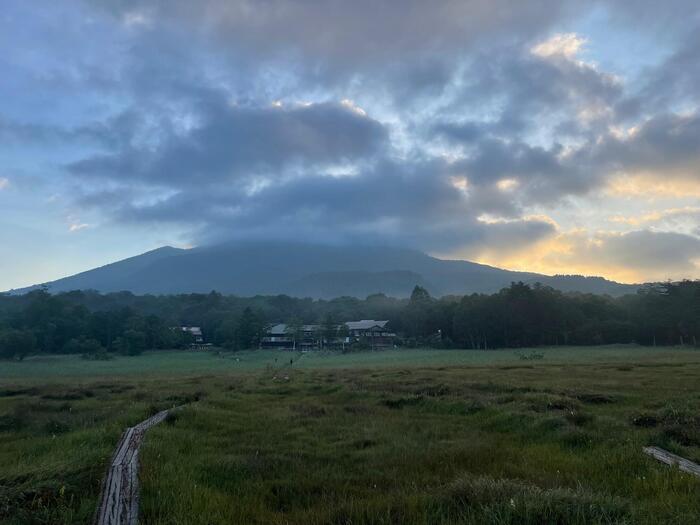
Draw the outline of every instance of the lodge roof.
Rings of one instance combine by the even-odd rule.
[[[272,326],[267,329],[267,333],[275,335],[284,335],[288,334],[288,325],[285,323],[280,323]],[[302,325],[301,327],[302,331],[306,332],[310,332],[315,331],[319,329],[319,325]]]
[[[389,320],[361,320],[359,321],[353,321],[344,323],[349,330],[368,330],[374,328],[385,328]],[[280,336],[289,335],[289,326],[285,323],[279,323],[269,327],[266,332],[271,335]],[[309,325],[302,325],[301,329],[305,332],[311,332],[318,331],[321,327],[320,325],[313,324]]]
[[[345,323],[349,330],[365,330],[370,329],[376,327],[380,328],[384,328],[388,321],[388,320],[377,321],[375,320],[360,320],[362,321],[347,322]]]
[[[181,326],[181,330],[184,332],[188,332],[195,336],[202,336],[202,332],[200,327],[194,326]]]

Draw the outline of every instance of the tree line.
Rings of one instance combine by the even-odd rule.
[[[32,353],[76,353],[99,358],[116,353],[137,354],[146,349],[184,348],[191,343],[190,335],[176,328],[180,326],[200,326],[208,342],[233,350],[256,348],[266,326],[273,323],[332,325],[359,319],[387,319],[392,330],[400,336],[399,345],[479,349],[531,347],[545,345],[588,345],[622,343],[637,343],[643,345],[698,345],[700,340],[700,280],[647,285],[634,294],[615,298],[603,295],[561,292],[545,286],[514,283],[497,293],[434,298],[423,288],[416,286],[410,298],[398,299],[376,294],[363,299],[345,297],[329,300],[277,296],[235,297],[217,293],[158,296],[137,296],[127,292],[105,294],[89,291],[75,291],[53,295],[41,289],[20,296],[0,295],[0,357],[20,358]]]

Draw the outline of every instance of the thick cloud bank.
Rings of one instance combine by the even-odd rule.
[[[696,1],[648,2],[616,1],[576,2],[484,0],[309,2],[299,0],[109,1],[24,2],[9,0],[0,27],[0,41],[17,51],[0,58],[0,100],[0,138],[9,160],[0,176],[0,196],[45,192],[46,203],[59,203],[71,236],[113,226],[135,234],[156,227],[165,241],[198,244],[234,239],[301,239],[332,243],[388,243],[520,269],[557,273],[597,273],[627,281],[700,276],[700,219],[695,202],[700,195],[700,9]]]

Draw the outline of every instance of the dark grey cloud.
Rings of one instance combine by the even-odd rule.
[[[460,145],[469,145],[475,142],[479,139],[492,132],[494,127],[492,123],[486,122],[465,121],[459,122],[443,121],[431,126],[429,132],[431,135],[446,139],[449,143]]]
[[[280,107],[242,107],[230,104],[218,98],[206,102],[204,112],[192,115],[194,129],[179,132],[172,129],[172,122],[162,122],[156,131],[161,135],[155,142],[137,143],[140,122],[129,115],[115,119],[112,126],[90,128],[104,143],[117,145],[117,150],[83,159],[68,166],[70,173],[88,177],[103,177],[124,182],[131,180],[150,184],[195,185],[260,173],[281,175],[287,167],[321,166],[356,161],[371,157],[387,146],[387,132],[381,124],[352,108],[335,103],[319,103],[306,106]]]
[[[186,0],[98,0],[89,2],[90,6],[101,5],[119,17],[138,12],[158,21],[203,30],[251,56],[290,59],[296,52],[308,59],[319,59],[331,68],[331,62],[341,62],[345,67],[370,62],[381,64],[388,58],[397,58],[408,54],[433,55],[482,44],[483,40],[536,34],[575,8],[576,2],[567,1],[535,0],[526,4],[502,0],[439,0],[428,3],[418,0],[391,0],[376,2],[371,0],[314,2],[302,0],[269,0],[262,5],[254,0],[204,0],[195,4]]]
[[[684,39],[682,46],[678,49],[666,60],[662,66],[653,72],[651,80],[642,93],[642,98],[647,101],[652,100],[658,104],[672,102],[685,101],[700,102],[700,94],[697,87],[700,82],[700,64],[697,57],[700,46],[700,7],[696,6],[696,19],[691,29]]]
[[[449,178],[445,176],[445,166],[439,162],[401,164],[385,160],[358,175],[337,177],[325,175],[310,175],[282,180],[275,180],[252,193],[240,186],[224,188],[212,186],[191,191],[184,191],[154,206],[131,208],[121,212],[127,218],[176,220],[184,209],[201,209],[203,215],[212,226],[239,229],[229,233],[240,236],[264,227],[267,233],[321,229],[326,230],[326,235],[343,235],[353,230],[373,236],[405,235],[405,225],[423,223],[420,230],[437,229],[438,223],[469,218],[466,202],[449,182]]]
[[[518,140],[506,140],[487,136],[473,142],[471,150],[467,157],[451,166],[452,173],[466,176],[475,201],[482,211],[509,217],[522,213],[522,208],[528,205],[552,203],[572,195],[582,195],[598,187],[604,174],[599,170],[592,169],[590,164],[583,164],[577,155],[566,156],[562,146],[556,143],[548,148],[533,146]],[[511,191],[504,191],[498,187],[504,182],[512,184]]]
[[[445,106],[432,130],[453,141],[469,140],[475,136],[487,134],[505,137],[521,137],[534,131],[556,127],[561,134],[587,137],[609,124],[612,108],[622,99],[623,87],[613,76],[575,58],[562,56],[543,57],[532,54],[529,47],[507,45],[476,55],[463,70],[453,97]],[[488,119],[460,121],[455,119],[455,115],[485,112],[485,108],[492,108]],[[590,115],[584,123],[581,118],[581,113]]]
[[[180,223],[195,224],[199,229],[197,235],[200,242],[213,242],[228,239],[270,238],[275,239],[310,238],[324,242],[392,243],[434,250],[451,250],[458,246],[482,244],[486,242],[507,245],[531,243],[554,232],[551,223],[536,220],[489,224],[475,220],[483,206],[453,185],[449,167],[444,162],[432,161],[404,163],[390,160],[383,160],[358,175],[338,177],[315,175],[273,181],[251,193],[241,186],[212,185],[184,190],[159,201],[148,204],[138,204],[109,192],[99,199],[100,203],[112,202],[111,212],[122,221]],[[84,204],[95,204],[92,196],[85,199]]]
[[[700,115],[696,112],[687,115],[669,114],[660,114],[643,123],[627,137],[619,138],[608,136],[606,140],[592,148],[590,154],[593,161],[611,171],[617,170],[655,172],[668,176],[677,175],[700,180]]]
[[[487,139],[479,142],[479,147],[475,155],[462,164],[470,180],[479,183],[487,181],[492,182],[506,178],[515,177],[523,179],[529,179],[544,176],[548,178],[566,177],[566,169],[556,159],[557,147],[553,150],[547,150],[541,147],[534,147],[521,142],[508,142],[497,139]]]
[[[594,249],[601,262],[623,267],[636,269],[640,271],[666,271],[668,276],[677,275],[685,272],[688,277],[696,274],[698,267],[695,261],[700,260],[700,239],[681,233],[642,230],[630,232],[622,235],[608,236],[602,245]]]

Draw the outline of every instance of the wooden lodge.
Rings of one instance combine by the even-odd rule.
[[[390,347],[394,345],[397,335],[387,328],[388,321],[362,320],[348,322],[335,326],[335,335],[324,334],[324,327],[320,325],[303,325],[296,327],[283,323],[272,325],[267,328],[260,342],[260,348],[270,348],[306,350],[325,348],[337,348],[355,344],[362,344],[372,349]]]

